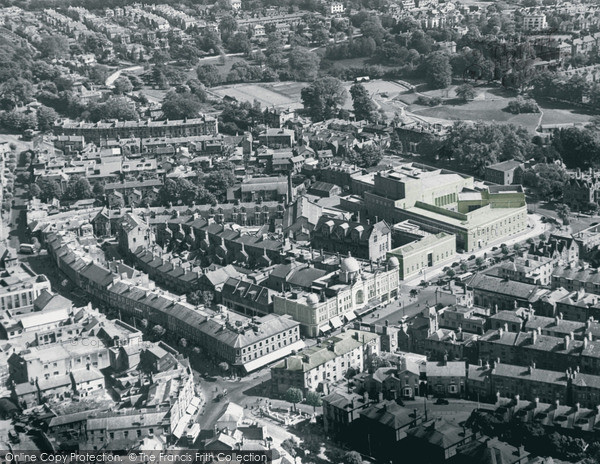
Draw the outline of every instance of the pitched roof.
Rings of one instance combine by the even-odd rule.
[[[537,298],[536,293],[538,289],[536,285],[519,282],[500,278],[479,273],[471,278],[467,285],[475,290],[479,290],[487,292],[500,294],[524,300],[532,301]]]

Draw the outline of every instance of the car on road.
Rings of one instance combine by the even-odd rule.
[[[449,405],[449,401],[444,398],[438,398],[435,402],[436,405]]]

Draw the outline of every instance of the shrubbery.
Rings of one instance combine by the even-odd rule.
[[[535,100],[531,99],[526,99],[519,97],[515,100],[513,100],[508,103],[508,109],[511,113],[515,114],[526,113],[539,113],[540,109]]]

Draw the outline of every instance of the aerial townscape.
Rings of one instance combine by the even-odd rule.
[[[600,464],[600,2],[596,0],[154,0],[143,4],[128,0],[0,0],[0,462],[4,463],[156,463],[267,462],[275,464]]]

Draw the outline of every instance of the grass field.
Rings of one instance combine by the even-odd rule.
[[[497,101],[472,101],[465,104],[455,105],[445,105],[431,108],[423,107],[411,107],[412,112],[419,115],[450,120],[478,120],[511,123],[524,126],[531,130],[535,130],[538,124],[540,114],[523,114],[517,115],[504,111],[507,105],[507,101],[501,100]]]
[[[473,120],[494,121],[502,123],[510,123],[526,127],[529,131],[535,131],[540,120],[540,114],[512,114],[505,110],[509,102],[515,98],[514,94],[500,87],[477,87],[478,94],[475,100],[465,103],[460,103],[456,100],[455,85],[444,91],[437,90],[420,92],[426,96],[440,96],[446,100],[446,104],[436,107],[421,106],[415,103],[420,93],[408,93],[406,87],[396,82],[380,80],[375,80],[363,83],[377,104],[390,118],[403,107],[408,111],[420,116],[445,120]],[[301,108],[301,90],[310,84],[303,82],[286,82],[236,84],[215,87],[210,90],[221,96],[229,96],[241,101],[253,102],[257,100],[264,107],[291,108]],[[542,124],[579,123],[591,120],[594,116],[569,108],[557,108],[552,105],[543,105]],[[347,110],[352,108],[352,99],[348,97],[344,106]],[[353,82],[344,82],[345,88],[349,90]]]
[[[237,84],[215,87],[210,90],[221,96],[227,96],[235,98],[239,101],[253,102],[257,99],[263,107],[292,108],[298,108],[302,107],[300,96],[301,89],[308,85],[303,82],[276,82],[272,83],[259,83]]]

